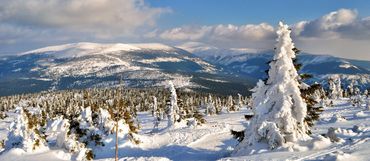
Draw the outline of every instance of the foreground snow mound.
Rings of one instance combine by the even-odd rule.
[[[342,99],[338,100],[333,100],[333,107],[326,107],[321,116],[323,120],[330,120],[333,118],[341,118],[344,116],[348,119],[345,121],[322,121],[316,124],[312,131],[313,134],[309,140],[296,142],[297,143],[289,143],[285,146],[271,150],[269,148],[266,143],[259,143],[250,148],[249,153],[243,155],[220,159],[225,161],[236,160],[249,160],[253,161],[268,160],[284,161],[287,160],[348,160],[350,159],[358,161],[365,161],[369,160],[370,149],[367,147],[370,147],[370,111],[363,111],[357,107],[354,107],[348,104],[348,99]],[[354,117],[359,111],[367,115],[363,117]],[[336,116],[335,114],[341,114]]]
[[[305,141],[299,141],[295,143],[289,143],[281,147],[270,150],[268,144],[264,142],[256,143],[252,152],[243,156],[229,157],[234,148],[238,143],[230,133],[230,129],[238,131],[243,130],[245,121],[244,115],[252,113],[249,109],[242,108],[238,111],[216,115],[206,116],[207,123],[193,127],[186,126],[164,131],[159,131],[155,133],[151,133],[153,126],[153,117],[150,112],[139,112],[138,117],[141,127],[138,135],[141,142],[138,146],[129,142],[124,132],[120,133],[119,142],[119,156],[120,160],[162,160],[189,161],[200,160],[204,161],[225,160],[253,160],[257,161],[266,160],[282,161],[289,160],[340,160],[367,161],[370,156],[370,112],[348,104],[348,99],[342,99],[340,100],[333,100],[333,107],[325,107],[322,117],[323,120],[330,120],[335,113],[340,113],[340,115],[346,117],[347,121],[343,122],[336,122],[322,121],[316,124],[312,131],[312,139]],[[29,152],[19,148],[13,148],[0,153],[0,161],[59,161],[74,160],[78,159],[78,154],[74,154],[56,146],[57,135],[61,133],[61,131],[69,129],[64,119],[60,117],[48,122],[46,131],[48,144],[51,148],[45,151]],[[96,156],[93,160],[104,161],[110,161],[114,160],[115,145],[115,135],[110,135],[103,138],[105,146],[97,146],[92,149]],[[19,113],[11,111],[7,113],[9,117],[0,121],[0,136],[6,136],[9,132],[6,128],[18,118]],[[329,127],[333,127],[336,137],[341,140],[339,142],[331,141],[327,135]],[[161,120],[158,129],[164,129],[167,125],[167,120]],[[361,111],[365,113],[367,117],[352,117],[357,113]],[[109,119],[98,119],[102,121],[106,121],[107,129],[109,129],[110,123]],[[110,118],[109,113],[101,112],[106,114],[102,118]],[[121,127],[122,130],[128,130],[127,127]],[[266,123],[265,128],[270,127]],[[98,129],[106,129],[102,127]]]
[[[339,122],[345,122],[346,120],[344,117],[339,114],[337,114],[333,115],[333,116],[330,121],[330,122],[334,123]]]

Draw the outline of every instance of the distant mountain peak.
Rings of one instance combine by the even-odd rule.
[[[32,54],[43,53],[48,54],[52,54],[60,58],[79,57],[88,55],[92,55],[108,53],[116,52],[120,51],[124,51],[129,52],[127,51],[148,50],[175,50],[175,48],[170,46],[158,43],[138,43],[134,44],[114,43],[96,43],[84,42],[80,42],[78,43],[74,43],[58,45],[45,47],[18,54],[21,55]]]

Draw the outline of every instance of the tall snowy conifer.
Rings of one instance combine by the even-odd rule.
[[[307,134],[308,128],[304,121],[307,109],[306,104],[301,96],[298,79],[298,75],[292,60],[295,58],[294,45],[290,36],[291,31],[289,30],[287,25],[285,25],[280,21],[277,33],[278,35],[275,54],[272,61],[270,63],[270,69],[268,72],[268,78],[265,85],[262,81],[258,82],[257,87],[253,89],[253,105],[254,115],[248,128],[247,128],[245,136],[249,136],[245,139],[244,139],[236,150],[236,155],[245,153],[246,148],[255,144],[264,142],[268,144],[271,149],[281,146],[288,142],[295,142],[298,140],[303,140],[309,138]]]
[[[167,127],[172,127],[174,124],[178,116],[177,117],[177,113],[179,109],[177,103],[177,97],[176,90],[172,81],[169,81],[169,89],[171,94],[170,99],[170,105],[168,107],[167,112],[168,122]]]

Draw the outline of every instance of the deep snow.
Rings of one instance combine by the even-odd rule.
[[[246,154],[246,156],[230,157],[232,150],[238,143],[230,134],[230,129],[239,130],[243,129],[247,123],[242,115],[251,112],[243,107],[239,112],[229,113],[225,113],[206,117],[207,123],[201,126],[193,127],[187,127],[167,130],[156,133],[151,133],[153,126],[153,118],[149,112],[141,112],[138,116],[141,126],[139,137],[142,143],[138,145],[134,145],[121,142],[119,148],[119,152],[120,160],[226,160],[350,160],[367,160],[370,156],[370,111],[364,104],[362,108],[356,107],[352,107],[348,99],[339,99],[334,101],[334,107],[326,107],[324,112],[322,113],[321,118],[313,129],[312,141],[303,144],[307,146],[298,147],[296,151],[278,150],[271,151],[261,148],[251,155]],[[62,150],[51,146],[50,149],[44,151],[32,153],[26,153],[20,149],[13,149],[9,151],[0,152],[0,160],[14,161],[27,160],[33,161],[66,160],[70,160],[72,155]],[[96,160],[113,160],[114,154],[114,146],[108,145],[96,151]],[[0,136],[3,140],[9,131],[7,128],[15,118],[14,113],[8,112],[9,117],[0,121]],[[325,134],[330,127],[340,128],[336,131],[341,142],[333,143],[328,139],[321,136],[321,134]],[[163,130],[166,126],[167,120],[162,120],[158,128]],[[354,124],[359,127],[354,129]]]

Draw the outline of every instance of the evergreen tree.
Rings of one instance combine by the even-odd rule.
[[[294,66],[292,59],[295,59],[294,45],[290,37],[290,31],[287,26],[280,22],[279,27],[277,32],[278,36],[276,48],[276,52],[273,59],[270,63],[270,69],[268,72],[269,76],[265,85],[259,83],[258,87],[257,87],[254,92],[262,95],[254,95],[253,104],[254,116],[251,121],[249,130],[245,131],[248,138],[243,140],[236,150],[237,154],[244,153],[245,149],[246,148],[259,142],[266,142],[272,150],[288,142],[296,142],[296,141],[309,138],[307,134],[308,128],[304,121],[307,110],[306,104],[301,96],[298,79],[298,74]]]
[[[341,87],[341,82],[339,76],[334,76],[336,75],[329,77],[328,81],[329,85],[328,97],[331,99],[337,99],[342,97],[343,95],[343,91]]]
[[[167,128],[169,128],[173,126],[179,117],[178,115],[178,111],[179,109],[177,103],[177,97],[176,90],[172,81],[169,81],[169,89],[171,94],[170,95],[170,99],[167,105],[167,120],[168,118]]]

